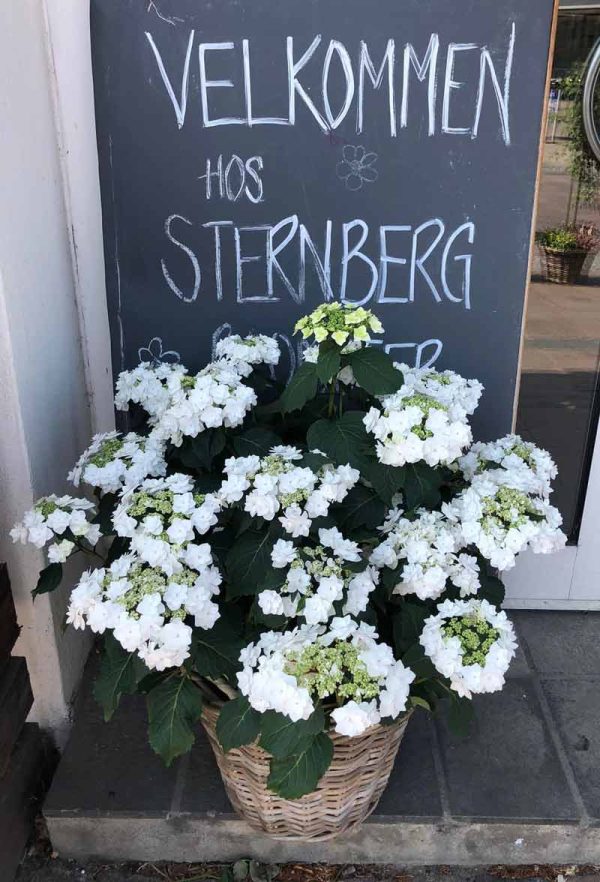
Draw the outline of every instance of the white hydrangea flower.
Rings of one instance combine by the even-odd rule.
[[[557,473],[557,468],[549,454],[532,443],[524,441],[519,435],[510,434],[496,441],[487,443],[479,442],[474,444],[466,455],[460,459],[458,464],[467,481],[472,481],[475,476],[490,470],[502,470],[502,480],[506,485],[529,494],[538,495],[547,500],[552,490],[551,484]]]
[[[108,567],[84,573],[71,595],[67,615],[67,621],[79,630],[88,627],[99,635],[109,629],[127,652],[136,652],[150,669],[161,671],[181,664],[189,657],[193,628],[183,620],[192,616],[195,627],[210,629],[219,617],[219,608],[214,599],[219,593],[221,575],[213,564],[209,549],[204,568],[198,569],[183,565],[175,574],[166,574],[163,568],[150,566],[133,553],[122,556]]]
[[[139,405],[148,413],[150,425],[154,425],[171,404],[171,386],[176,387],[181,384],[181,379],[187,374],[187,370],[182,366],[177,364],[161,363],[155,366],[143,362],[135,368],[121,373],[118,377],[116,383],[115,406],[119,411],[128,411],[130,403]]]
[[[343,614],[357,616],[366,610],[369,598],[378,583],[379,574],[376,568],[368,565],[356,543],[346,539],[337,528],[319,530],[319,543],[314,548],[304,542],[297,547],[285,540],[278,540],[272,551],[271,557],[277,569],[287,568],[282,586],[278,591],[264,590],[258,596],[258,603],[264,613],[278,608],[278,612],[273,614],[304,619],[309,624],[325,623],[335,616],[335,604],[342,603]],[[363,560],[363,570],[357,572],[355,567],[348,567],[349,563],[354,564]],[[281,598],[280,604],[275,599],[275,595]]]
[[[476,594],[480,586],[477,558],[463,551],[465,543],[460,527],[440,512],[419,509],[414,520],[395,516],[384,540],[372,550],[370,562],[380,568],[398,569],[398,580],[392,592],[401,595],[416,594],[421,600],[438,599],[446,589],[448,580],[461,590],[461,596]]]
[[[73,470],[69,473],[68,478],[75,486],[85,483],[106,493],[115,493],[124,488],[134,487],[148,476],[158,477],[166,474],[165,445],[153,436],[148,438],[132,433],[123,436],[115,431],[94,436],[91,445],[81,456]]]
[[[470,486],[451,501],[442,505],[442,509],[447,518],[458,526],[462,535],[464,545],[474,545],[492,566],[500,570],[507,570],[515,565],[517,555],[527,548],[536,553],[550,553],[563,547],[567,539],[560,529],[562,518],[559,511],[542,498],[512,487],[506,479],[507,473],[502,468],[486,471],[474,477]]]
[[[249,336],[243,338],[238,335],[231,335],[218,341],[215,349],[215,353],[218,359],[224,359],[235,364],[237,367],[246,366],[248,371],[244,370],[244,376],[248,376],[255,365],[262,364],[273,366],[278,364],[280,357],[280,347],[274,338],[263,335]]]
[[[499,611],[486,601],[471,600],[449,601],[439,604],[437,614],[426,620],[420,639],[420,643],[438,671],[450,680],[451,688],[464,697],[471,698],[473,693],[487,693],[497,691],[503,687],[506,673],[517,646],[513,628],[504,611]]]
[[[438,372],[432,369],[415,369],[403,364],[395,364],[396,368],[403,373],[404,383],[398,392],[381,398],[383,410],[373,406],[365,416],[363,422],[368,432],[375,435],[377,458],[386,465],[397,466],[423,461],[431,466],[448,465],[456,460],[471,442],[472,436],[467,417],[474,412],[483,388],[476,380],[467,380],[450,371]]]
[[[224,506],[243,501],[243,509],[254,517],[260,517],[271,522],[277,515],[285,531],[294,538],[308,537],[313,518],[327,515],[332,503],[341,502],[360,477],[360,473],[348,465],[335,468],[325,460],[323,466],[317,470],[297,464],[302,457],[301,451],[292,446],[281,445],[272,448],[268,456],[233,457],[226,460],[224,470],[226,477],[216,495]]]
[[[238,686],[253,708],[261,712],[274,710],[287,716],[292,720],[308,719],[319,701],[334,701],[337,706],[331,715],[336,732],[351,737],[358,736],[385,717],[397,718],[406,708],[414,673],[396,660],[390,647],[379,642],[374,627],[345,618],[333,618],[329,628],[306,624],[291,631],[263,633],[257,642],[246,647],[239,656],[244,669],[238,675]]]
[[[256,393],[251,387],[243,383],[244,364],[222,359],[209,364],[196,375],[174,374],[166,381],[170,398],[168,406],[153,423],[153,436],[162,441],[168,441],[176,446],[181,446],[184,437],[194,438],[207,429],[221,427],[231,428],[242,424],[246,415],[257,403]]]
[[[131,549],[149,566],[162,568],[166,574],[173,574],[181,569],[184,562],[193,567],[209,547],[195,544],[195,536],[205,534],[212,526],[216,525],[221,504],[214,494],[194,494],[194,483],[191,477],[181,474],[175,474],[165,478],[147,479],[136,488],[124,493],[113,515],[113,525],[118,536],[131,539]]]
[[[66,541],[73,547],[77,539],[85,540],[91,547],[95,546],[100,537],[100,529],[98,525],[91,522],[97,513],[94,504],[85,499],[80,499],[65,495],[60,497],[53,494],[38,500],[33,509],[25,513],[22,521],[16,524],[10,532],[13,542],[29,543],[38,548],[42,548],[57,537],[63,537],[63,541],[52,546],[51,562],[61,562],[67,548]]]

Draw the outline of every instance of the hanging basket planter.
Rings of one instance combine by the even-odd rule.
[[[270,755],[256,744],[233,749],[225,753],[216,736],[216,725],[220,708],[215,705],[205,705],[202,720],[217,762],[229,798],[235,810],[252,828],[279,839],[314,841],[332,839],[359,826],[374,810],[386,786],[411,713],[407,713],[389,725],[375,725],[360,736],[351,738],[330,732],[334,748],[332,762],[320,781],[315,791],[295,800],[286,800],[271,792],[266,785],[270,770]]]
[[[571,285],[576,284],[580,277],[587,256],[589,251],[581,249],[575,249],[563,250],[541,245],[540,249],[543,255],[543,260],[545,267],[545,273],[547,281],[558,284]]]

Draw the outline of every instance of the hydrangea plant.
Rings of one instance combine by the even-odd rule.
[[[87,487],[94,501],[67,496],[43,498],[13,531],[13,539],[47,548],[48,561],[34,593],[52,592],[61,583],[63,562],[76,553],[90,554],[94,563],[72,591],[66,621],[75,628],[89,628],[103,640],[102,662],[95,692],[109,719],[124,693],[142,692],[147,698],[150,743],[167,763],[191,748],[205,701],[220,704],[217,734],[225,751],[257,741],[271,756],[270,789],[288,799],[313,791],[332,759],[331,732],[354,738],[378,724],[389,724],[417,706],[435,711],[445,703],[456,721],[467,712],[472,695],[500,689],[516,646],[512,625],[501,608],[504,592],[498,572],[512,567],[520,551],[551,552],[564,544],[559,512],[548,501],[556,469],[548,454],[512,434],[494,443],[473,443],[469,421],[483,392],[480,384],[451,372],[397,364],[369,339],[383,327],[371,312],[334,303],[322,305],[295,327],[307,342],[306,357],[286,389],[275,378],[280,349],[272,338],[230,336],[217,344],[214,360],[196,375],[177,364],[141,365],[117,377],[116,406],[138,430],[96,436],[69,476],[75,487]]]

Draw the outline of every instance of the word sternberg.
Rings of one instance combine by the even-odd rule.
[[[358,306],[368,304],[411,304],[424,295],[438,303],[446,301],[471,310],[471,271],[476,228],[472,220],[452,227],[439,218],[429,219],[420,224],[380,225],[374,230],[360,217],[336,226],[335,233],[332,219],[325,220],[321,241],[316,241],[297,215],[287,217],[272,225],[239,226],[230,220],[211,221],[197,225],[181,214],[173,214],[165,221],[165,236],[188,265],[182,268],[182,261],[161,259],[163,276],[171,291],[184,303],[194,302],[204,287],[219,300],[234,299],[239,303],[278,303],[284,298],[300,305],[306,303],[308,290],[307,274],[315,275],[324,301],[337,299]],[[229,290],[224,281],[224,267],[235,269],[235,290]]]
[[[338,128],[350,114],[354,114],[357,134],[364,131],[365,103],[374,90],[388,89],[389,135],[396,138],[399,129],[407,128],[410,118],[420,130],[421,120],[409,115],[411,80],[426,84],[427,132],[430,137],[440,131],[444,134],[478,136],[484,102],[491,101],[496,104],[503,142],[510,146],[510,89],[517,27],[513,21],[507,45],[493,54],[502,61],[495,60],[489,47],[469,42],[448,44],[443,51],[438,34],[432,32],[426,50],[420,54],[411,42],[401,46],[389,38],[382,56],[376,57],[364,40],[352,51],[339,40],[331,39],[326,48],[321,35],[316,35],[308,47],[298,47],[292,35],[287,37],[282,55],[282,75],[287,77],[287,107],[276,108],[279,115],[259,115],[255,110],[256,97],[253,91],[250,41],[200,42],[197,50],[202,125],[207,128],[222,126],[296,126],[298,105],[304,106],[322,131],[327,132]],[[180,129],[184,126],[188,112],[192,58],[196,41],[196,33],[193,28],[189,33],[186,49],[182,48],[182,72],[178,79],[172,70],[168,72],[159,47],[150,32],[145,32]],[[452,115],[453,94],[468,83],[459,78],[459,60],[469,53],[479,55],[479,63],[473,84],[474,102],[472,121],[458,126]],[[217,77],[210,71],[223,68],[223,54],[233,54],[241,58],[243,73],[239,82]],[[232,88],[238,93],[238,115],[219,115],[219,99],[226,92],[229,107]],[[319,102],[309,94],[306,77],[315,75],[315,66],[320,68]],[[342,79],[343,83],[336,107],[332,107],[331,84]]]

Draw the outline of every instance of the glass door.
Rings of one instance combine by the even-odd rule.
[[[552,501],[562,513],[569,544],[561,554],[550,559],[525,557],[508,577],[508,606],[563,608],[600,608],[600,447],[596,443],[599,403],[600,299],[600,163],[588,136],[590,126],[584,115],[585,86],[595,49],[600,40],[600,2],[597,9],[563,10],[559,16],[538,202],[536,242],[527,302],[516,432],[550,451],[560,471]],[[600,75],[588,108],[600,131]]]

